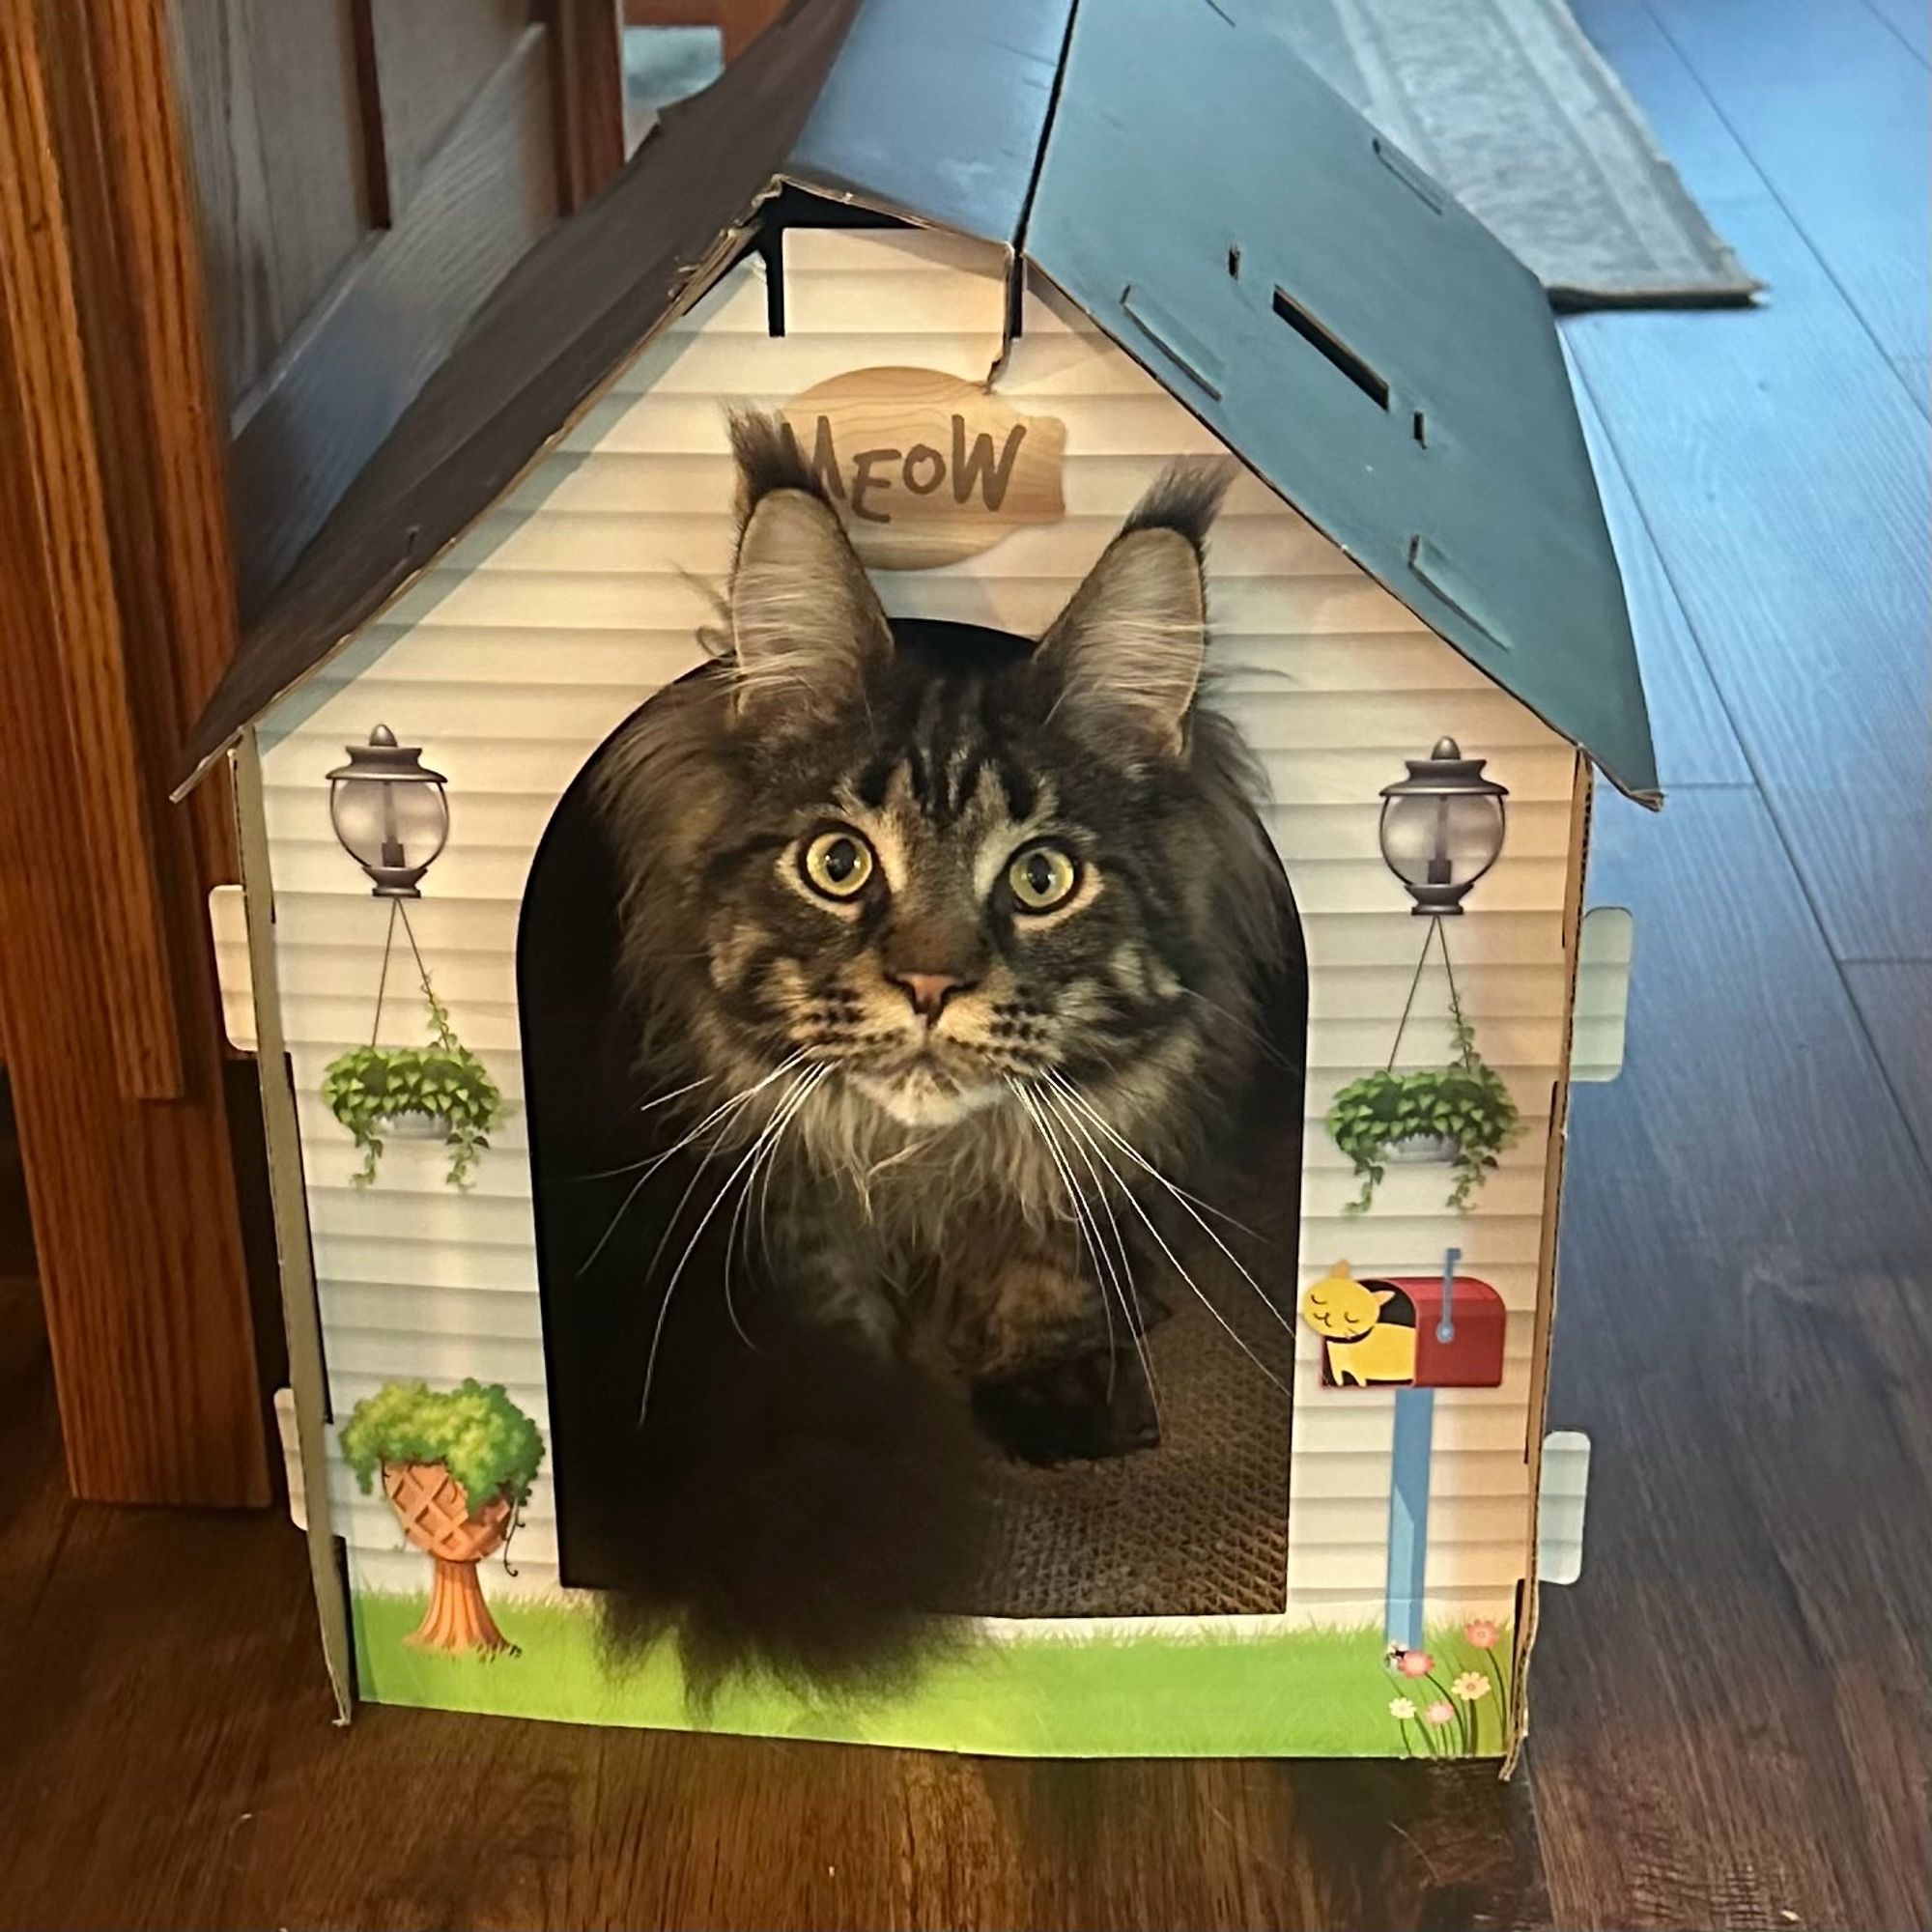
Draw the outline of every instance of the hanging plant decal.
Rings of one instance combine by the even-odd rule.
[[[373,1183],[388,1139],[441,1140],[450,1148],[447,1182],[464,1191],[504,1108],[501,1093],[477,1057],[456,1037],[447,1009],[437,997],[412,924],[406,901],[421,898],[420,880],[448,842],[449,813],[444,776],[422,765],[419,746],[401,746],[387,725],[377,724],[366,745],[348,746],[349,763],[328,774],[331,823],[339,840],[372,881],[372,895],[390,904],[370,1041],[340,1054],[325,1070],[321,1096],[362,1152],[362,1166],[353,1179],[358,1187]],[[387,1049],[377,1043],[398,922],[409,942],[429,1014],[429,1044]]]
[[[471,1173],[505,1107],[500,1092],[480,1062],[457,1037],[425,972],[422,983],[430,1013],[431,1042],[427,1047],[387,1049],[372,1044],[348,1050],[326,1068],[322,1097],[363,1153],[363,1165],[353,1179],[359,1187],[374,1182],[387,1138],[440,1139],[450,1147],[447,1183],[466,1191],[472,1185]]]
[[[1473,1031],[1463,1016],[1452,979],[1450,994],[1457,1060],[1447,1066],[1396,1073],[1389,1067],[1370,1074],[1340,1090],[1327,1117],[1328,1130],[1363,1183],[1359,1194],[1345,1210],[1355,1215],[1367,1210],[1390,1164],[1443,1162],[1451,1167],[1455,1178],[1445,1205],[1458,1212],[1467,1208],[1473,1194],[1519,1131],[1519,1112],[1502,1080],[1475,1049]]]
[[[1449,1165],[1455,1176],[1446,1206],[1461,1212],[1519,1131],[1519,1112],[1503,1082],[1479,1053],[1454,980],[1443,921],[1462,916],[1467,892],[1494,866],[1503,846],[1507,789],[1484,775],[1485,759],[1463,757],[1455,740],[1444,737],[1427,758],[1406,760],[1408,777],[1384,788],[1378,837],[1384,861],[1411,897],[1413,913],[1430,921],[1386,1065],[1338,1091],[1327,1117],[1328,1131],[1363,1184],[1346,1211],[1359,1215],[1370,1208],[1389,1165],[1430,1162]],[[1439,948],[1447,984],[1455,1057],[1447,1065],[1397,1073],[1395,1064],[1432,946]]]

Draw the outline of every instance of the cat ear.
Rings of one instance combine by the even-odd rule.
[[[1393,1298],[1395,1291],[1391,1289],[1370,1291],[1378,1305],[1386,1306]]]
[[[1041,641],[1036,658],[1042,670],[1059,682],[1051,709],[1092,740],[1130,755],[1179,755],[1184,745],[1184,724],[1201,678],[1206,647],[1206,599],[1202,543],[1228,479],[1222,470],[1177,471],[1162,480],[1110,544]]]
[[[808,490],[786,487],[758,497],[743,528],[730,586],[729,606],[739,714],[822,722],[860,698],[866,672],[891,651],[891,634],[883,610],[834,511]]]

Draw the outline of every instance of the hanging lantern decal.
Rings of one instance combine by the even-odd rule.
[[[320,1096],[361,1152],[362,1166],[351,1178],[358,1187],[374,1184],[385,1148],[391,1140],[439,1142],[448,1149],[446,1180],[465,1190],[507,1104],[488,1069],[458,1037],[448,1009],[438,995],[407,902],[420,898],[419,881],[448,842],[450,822],[444,776],[422,765],[420,747],[399,745],[393,730],[378,724],[365,745],[346,747],[350,762],[328,774],[330,819],[338,840],[372,881],[373,895],[389,902],[367,1041],[340,1052],[325,1068]],[[381,1037],[399,924],[425,1006],[427,1040],[421,1045],[385,1045]]]
[[[1384,787],[1378,835],[1383,860],[1412,896],[1414,915],[1428,917],[1461,915],[1463,898],[1495,863],[1504,842],[1506,787],[1483,776],[1485,758],[1464,758],[1455,739],[1443,736],[1427,758],[1406,760],[1407,778]]]
[[[1429,1163],[1448,1165],[1454,1178],[1444,1206],[1460,1214],[1520,1131],[1519,1111],[1504,1081],[1477,1051],[1474,1028],[1462,1003],[1443,921],[1463,912],[1463,898],[1499,858],[1505,834],[1505,786],[1484,776],[1485,758],[1465,758],[1454,738],[1442,737],[1429,757],[1406,760],[1408,777],[1383,788],[1378,835],[1382,858],[1412,899],[1411,912],[1430,921],[1384,1065],[1337,1090],[1326,1118],[1328,1132],[1353,1168],[1361,1189],[1344,1211],[1367,1213],[1391,1166]],[[1396,1069],[1433,949],[1439,951],[1453,1051],[1447,1064]]]
[[[418,882],[447,842],[450,821],[444,776],[421,764],[421,747],[401,747],[387,725],[377,724],[366,745],[345,747],[350,762],[329,772],[331,823],[339,841],[372,880],[373,895],[395,899],[419,897]]]

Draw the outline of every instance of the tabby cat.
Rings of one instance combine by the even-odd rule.
[[[1149,1309],[1128,1284],[1127,1242],[1153,1225],[1140,1206],[1187,1177],[1252,1087],[1265,989],[1293,939],[1281,871],[1251,805],[1252,764],[1231,724],[1201,700],[1207,639],[1203,547],[1225,482],[1218,470],[1175,469],[1141,502],[1037,643],[976,626],[888,618],[837,517],[781,424],[748,414],[732,423],[745,516],[714,659],[643,706],[604,753],[588,782],[619,879],[618,966],[639,1058],[662,1102],[652,1121],[703,1157],[660,1271],[641,1406],[663,1400],[680,1302],[717,1303],[722,1284],[697,1270],[753,1266],[770,1283],[783,1347],[733,1312],[777,1387],[790,1364],[865,1357],[913,1376],[928,1395],[887,1404],[902,1418],[963,1388],[981,1431],[1033,1462],[1129,1452],[1155,1439],[1138,1350]],[[662,1287],[705,1220],[715,1259]],[[919,1504],[922,1538],[946,1515],[926,1492]],[[836,1406],[877,1416],[883,1396]],[[928,1478],[939,1451],[906,1451]],[[747,1407],[730,1428],[767,1435]]]

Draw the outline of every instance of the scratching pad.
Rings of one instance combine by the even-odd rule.
[[[1164,1424],[1160,1447],[1111,1461],[1039,1469],[1005,1463],[995,1475],[999,1516],[996,1553],[980,1608],[986,1614],[1013,1616],[1208,1615],[1279,1612],[1285,1596],[1290,1435],[1290,1404],[1183,1287],[1160,1283],[1176,1312],[1146,1338]],[[1223,1290],[1216,1301],[1247,1344],[1284,1386],[1293,1386],[1293,1342],[1256,1301]]]

